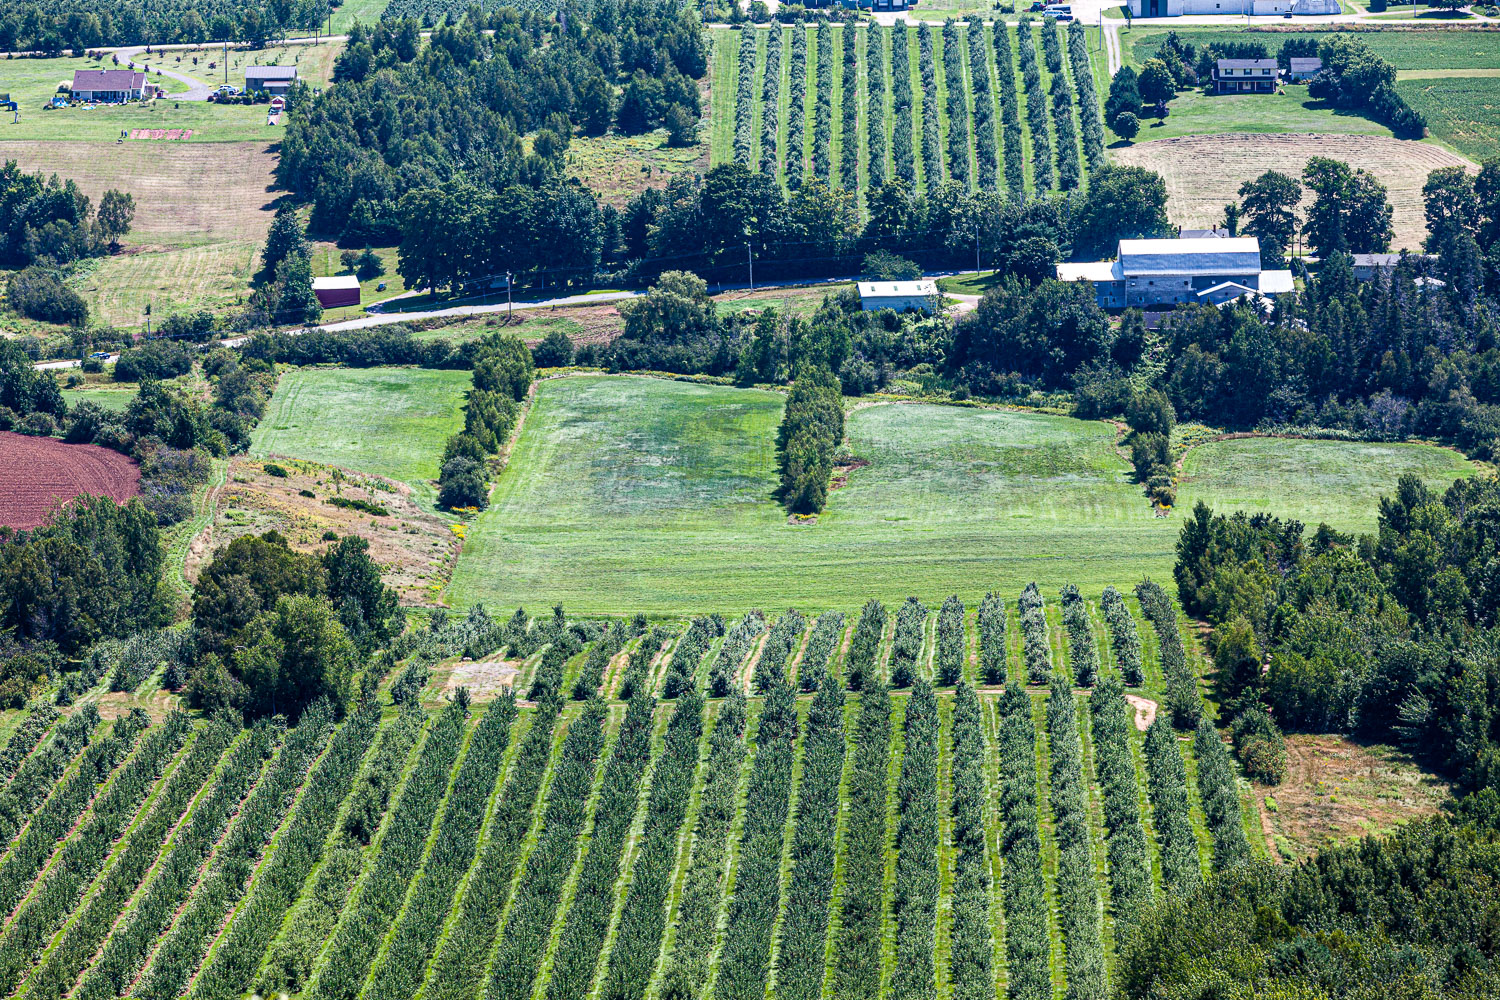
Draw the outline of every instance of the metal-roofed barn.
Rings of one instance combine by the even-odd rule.
[[[298,78],[298,69],[294,66],[250,66],[245,68],[245,90],[252,93],[263,92],[273,96],[286,96]]]
[[[857,286],[863,312],[890,309],[899,312],[907,311],[934,312],[938,301],[938,290],[935,282],[930,280],[910,280],[906,281],[860,282]]]
[[[325,309],[361,305],[361,290],[358,278],[354,274],[328,277],[318,277],[313,279],[313,290],[321,306]]]
[[[1156,306],[1210,300],[1232,291],[1228,284],[1270,295],[1291,289],[1290,272],[1262,270],[1258,239],[1251,237],[1202,237],[1170,239],[1128,239],[1119,241],[1117,260],[1109,261],[1058,264],[1057,279],[1067,281],[1092,281],[1099,305],[1108,308]],[[1216,289],[1214,294],[1203,297],[1200,293]]]

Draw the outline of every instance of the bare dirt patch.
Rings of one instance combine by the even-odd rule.
[[[1237,198],[1240,185],[1272,169],[1299,176],[1310,156],[1335,158],[1373,173],[1388,189],[1395,233],[1391,249],[1418,250],[1426,233],[1421,190],[1430,171],[1445,166],[1474,166],[1456,154],[1427,143],[1376,136],[1320,134],[1229,134],[1212,136],[1191,136],[1150,141],[1110,150],[1115,161],[1154,170],[1164,178],[1168,195],[1168,212],[1173,223],[1185,227],[1202,227],[1222,223],[1224,204]]]
[[[232,143],[131,143],[0,141],[0,160],[14,160],[27,172],[40,171],[76,181],[96,206],[105,189],[116,188],[134,196],[136,207],[131,243],[169,243],[193,245],[224,240],[264,241],[274,209],[273,172],[278,156],[264,141]]]
[[[1134,711],[1134,724],[1139,731],[1145,732],[1156,719],[1158,708],[1158,703],[1140,696],[1128,694],[1124,696]]]
[[[422,509],[411,496],[411,486],[383,478],[299,460],[276,459],[268,462],[240,457],[231,460],[226,483],[220,490],[214,523],[192,543],[184,573],[191,582],[216,550],[241,535],[278,530],[298,552],[322,551],[329,543],[324,534],[357,535],[369,543],[371,556],[381,565],[384,582],[396,590],[403,606],[429,606],[438,603],[437,596],[450,577],[462,542],[444,519]],[[370,502],[386,509],[386,516],[334,506],[327,501],[334,497]],[[285,479],[265,472],[266,464],[278,465],[287,471]]]
[[[1423,770],[1409,758],[1390,747],[1360,744],[1342,736],[1294,735],[1287,738],[1288,774],[1285,781],[1277,787],[1254,786],[1263,822],[1279,855],[1289,860],[1304,858],[1317,850],[1369,834],[1386,833],[1406,823],[1435,813],[1451,795],[1449,783]]]
[[[512,660],[488,660],[461,661],[435,671],[434,684],[445,698],[450,698],[459,687],[466,688],[474,702],[490,701],[515,687],[522,661]]]
[[[46,522],[57,506],[82,494],[105,495],[121,503],[139,493],[140,472],[135,462],[122,454],[96,445],[68,444],[51,437],[35,437],[4,431],[0,433],[0,525],[21,529],[33,528]]]

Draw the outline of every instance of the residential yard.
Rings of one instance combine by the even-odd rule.
[[[1116,162],[1156,170],[1167,186],[1169,215],[1173,223],[1185,227],[1205,227],[1222,222],[1224,204],[1237,199],[1240,185],[1271,168],[1298,176],[1310,156],[1328,156],[1371,171],[1387,187],[1393,212],[1394,248],[1418,249],[1426,233],[1421,189],[1431,169],[1466,163],[1462,158],[1434,144],[1378,136],[1310,135],[1239,135],[1191,136],[1115,147],[1110,151]]]
[[[1215,135],[1234,133],[1341,133],[1392,137],[1388,127],[1363,115],[1335,108],[1326,103],[1309,98],[1305,86],[1286,86],[1283,93],[1265,94],[1206,94],[1199,90],[1183,90],[1169,103],[1167,118],[1157,119],[1147,114],[1142,121],[1137,143],[1182,136]],[[1126,147],[1117,142],[1111,146],[1111,153],[1120,153]]]
[[[344,41],[330,41],[320,43],[273,45],[260,49],[229,49],[227,55],[227,73],[225,51],[222,47],[210,45],[198,49],[168,50],[160,56],[163,67],[215,84],[227,83],[243,88],[246,66],[296,65],[300,78],[310,86],[325,86],[331,82],[334,62],[344,49]]]
[[[1424,26],[1420,28],[1398,28],[1359,30],[1353,33],[1400,70],[1429,69],[1484,69],[1496,66],[1500,42],[1500,29],[1485,27],[1447,29]],[[1204,29],[1185,24],[1180,30],[1164,27],[1136,27],[1121,33],[1122,56],[1138,67],[1157,51],[1169,31],[1176,30],[1181,39],[1195,45],[1233,41],[1263,42],[1272,56],[1287,37],[1315,37],[1321,41],[1335,32],[1299,27],[1266,26],[1234,30]],[[1410,17],[1409,11],[1399,16]]]
[[[361,304],[357,307],[347,307],[324,310],[320,321],[331,322],[354,318],[365,314],[366,307],[402,294],[407,290],[404,280],[397,271],[397,248],[373,248],[384,264],[384,273],[361,282]],[[348,273],[341,260],[344,249],[327,242],[314,243],[313,261],[313,277],[335,276]],[[384,290],[379,290],[384,283]]]

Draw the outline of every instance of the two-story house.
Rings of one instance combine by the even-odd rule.
[[[1218,59],[1214,67],[1213,80],[1216,93],[1270,93],[1275,91],[1279,77],[1279,65],[1275,58],[1261,59]]]

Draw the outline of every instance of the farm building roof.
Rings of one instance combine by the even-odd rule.
[[[1260,273],[1259,289],[1261,293],[1268,295],[1284,294],[1293,291],[1295,286],[1293,274],[1291,270],[1265,270]]]
[[[295,66],[251,66],[245,68],[245,77],[247,81],[254,79],[269,80],[297,80],[298,72]]]
[[[1186,239],[1230,238],[1229,229],[1220,227],[1209,229],[1183,229],[1179,231],[1179,238]]]
[[[928,280],[914,280],[910,281],[862,282],[857,284],[858,292],[861,298],[909,297],[935,296],[937,292],[936,282]]]
[[[111,69],[107,70],[75,70],[72,85],[72,91],[126,91],[140,89],[144,84],[146,75],[142,72],[125,69]]]
[[[313,291],[322,290],[345,289],[356,289],[361,286],[356,275],[340,275],[328,277],[314,277],[313,282]]]
[[[1217,68],[1222,69],[1278,69],[1278,61],[1272,58],[1262,59],[1233,59],[1225,58],[1217,60]]]
[[[1404,258],[1415,260],[1436,260],[1435,255],[1419,254],[1386,253],[1351,254],[1353,266],[1358,267],[1370,267],[1393,268]]]
[[[1121,240],[1119,244],[1119,261],[1123,275],[1149,276],[1156,275],[1257,273],[1261,270],[1258,240],[1252,237],[1232,238],[1146,239]]]
[[[1097,262],[1061,263],[1056,265],[1057,278],[1061,281],[1077,281],[1088,280],[1096,283],[1121,280],[1123,275],[1118,261],[1099,261]]]
[[[1315,73],[1321,70],[1323,61],[1318,57],[1290,57],[1289,62],[1289,70],[1294,73]]]

